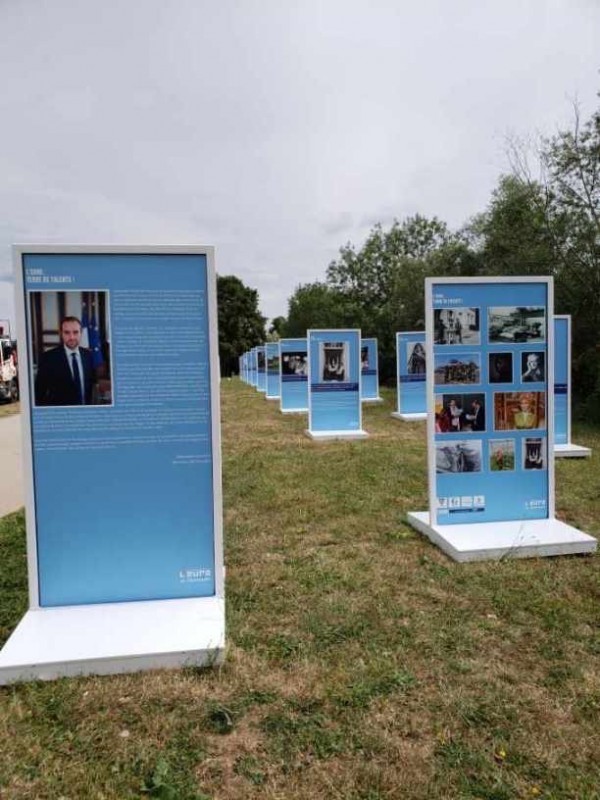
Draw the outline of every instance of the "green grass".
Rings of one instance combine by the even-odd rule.
[[[253,390],[234,380],[222,386],[228,656],[223,667],[211,670],[192,669],[21,685],[0,690],[0,797],[12,800],[159,798],[170,800],[318,798],[437,800],[599,799],[600,589],[598,556],[458,565],[405,525],[406,511],[427,508],[424,424],[393,421],[393,397],[385,391],[386,404],[364,410],[364,425],[371,435],[365,442],[314,443],[303,435],[306,418],[282,415]],[[575,425],[573,441],[593,447],[592,460],[561,459],[556,468],[557,515],[593,535],[600,536],[600,429]],[[6,637],[27,606],[23,520],[20,514],[0,520],[0,635]]]

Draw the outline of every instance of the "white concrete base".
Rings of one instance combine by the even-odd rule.
[[[305,408],[306,409],[280,409],[281,413],[284,414],[304,414],[308,413],[309,409]]]
[[[223,599],[211,597],[47,608],[28,611],[0,652],[0,685],[23,680],[49,680],[64,676],[119,673],[188,665],[210,665],[222,662],[225,645],[225,612]]]
[[[597,549],[597,540],[567,524],[555,519],[510,521],[432,526],[429,521],[429,512],[410,512],[407,516],[409,524],[424,534],[445,553],[458,562],[477,561],[592,553]]]
[[[374,398],[361,398],[361,402],[365,404],[375,404],[383,402],[383,398],[381,397],[378,397]]]
[[[314,440],[319,441],[328,441],[340,439],[350,439],[359,440],[368,438],[368,434],[365,430],[355,431],[317,431],[317,432],[306,430],[305,435]]]
[[[272,396],[266,395],[265,398],[266,400],[273,401],[278,401],[279,403],[280,397],[278,396]]]
[[[590,457],[592,450],[589,448],[571,443],[566,444],[554,444],[554,454],[555,458],[563,457],[580,458]]]
[[[394,412],[391,415],[393,418],[398,419],[405,421],[417,421],[426,420],[428,414],[424,413],[413,413],[409,414]]]

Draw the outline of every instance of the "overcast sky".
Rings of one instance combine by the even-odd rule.
[[[289,0],[10,0],[0,0],[0,318],[14,318],[11,243],[191,243],[215,245],[218,273],[236,275],[259,292],[262,312],[269,317],[287,313],[287,299],[298,284],[320,279],[341,245],[349,241],[359,245],[375,222],[387,223],[410,214],[437,215],[455,228],[485,207],[500,174],[507,169],[505,136],[548,134],[568,125],[576,97],[586,118],[600,104],[600,0]]]

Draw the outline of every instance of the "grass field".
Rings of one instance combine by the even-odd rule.
[[[224,667],[29,684],[0,689],[0,797],[4,800],[161,798],[165,800],[332,798],[353,800],[416,799],[512,800],[518,798],[589,800],[600,798],[600,560],[594,556],[457,565],[404,523],[406,511],[426,509],[425,426],[393,421],[391,393],[382,406],[365,408],[364,425],[371,435],[366,442],[313,443],[304,436],[305,417],[280,415],[277,406],[237,380],[222,383],[228,653]],[[574,427],[573,440],[593,448],[592,460],[559,460],[556,471],[558,516],[589,533],[600,536],[600,429]],[[5,640],[27,606],[23,518],[18,514],[0,520],[0,638]]]

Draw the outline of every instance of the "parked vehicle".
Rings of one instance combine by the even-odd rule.
[[[16,402],[19,398],[19,391],[17,359],[16,342],[7,337],[0,338],[0,401],[11,402]]]

